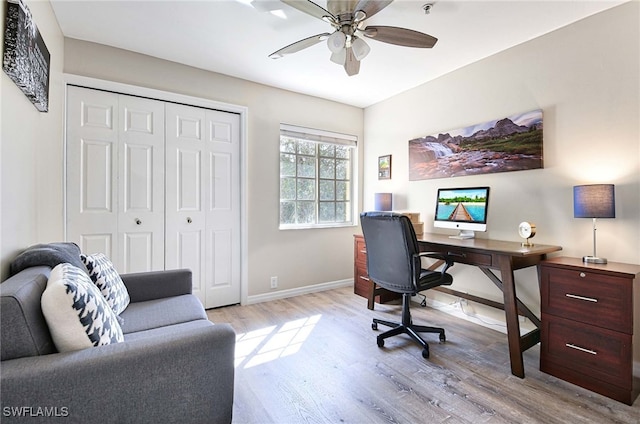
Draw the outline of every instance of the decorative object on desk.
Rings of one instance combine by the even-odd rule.
[[[378,180],[387,179],[391,179],[391,167],[392,161],[391,163],[392,155],[387,155],[383,156],[380,156],[378,160]]]
[[[596,218],[615,218],[615,193],[613,184],[593,184],[591,185],[581,185],[573,187],[574,215],[575,218],[593,218],[593,256],[583,256],[583,263],[607,264],[607,259],[596,256]]]
[[[524,221],[519,224],[518,230],[519,236],[525,239],[525,242],[521,242],[523,247],[529,247],[534,245],[529,240],[536,235],[536,224]]]
[[[542,110],[535,110],[459,129],[409,140],[409,177],[410,181],[429,179],[543,168],[543,129]]]
[[[50,64],[50,54],[32,18],[31,12],[22,0],[8,0],[7,3],[3,61],[3,70],[14,82],[39,111],[48,112],[48,99]]]
[[[374,211],[392,211],[392,193],[374,193]]]

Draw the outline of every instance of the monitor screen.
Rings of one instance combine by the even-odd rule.
[[[469,188],[442,188],[438,190],[434,223],[434,227],[457,229],[461,232],[455,237],[464,238],[473,238],[473,231],[486,231],[486,227],[489,193],[489,187],[471,187]]]

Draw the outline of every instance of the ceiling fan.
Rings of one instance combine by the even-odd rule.
[[[274,52],[269,57],[275,59],[294,53],[326,40],[331,54],[331,61],[344,66],[346,73],[350,76],[358,74],[361,60],[369,53],[370,48],[362,37],[396,45],[421,48],[431,48],[437,43],[437,38],[420,32],[404,28],[388,26],[366,26],[365,21],[389,5],[394,0],[327,0],[327,10],[310,0],[280,0],[284,3],[300,11],[327,22],[335,29],[333,33],[321,33],[298,41]]]

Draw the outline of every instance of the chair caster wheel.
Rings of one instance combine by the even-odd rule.
[[[422,352],[422,356],[424,359],[428,359],[430,355],[429,349],[428,348],[424,348]]]
[[[377,330],[378,328],[378,324],[374,322],[374,323],[371,324],[372,331],[373,330]]]
[[[440,342],[444,343],[445,341],[446,343],[446,337],[444,333],[443,333],[441,334],[440,334],[439,338]]]
[[[384,348],[384,339],[383,339],[379,337],[377,337],[377,343],[378,347],[382,348],[383,346]]]

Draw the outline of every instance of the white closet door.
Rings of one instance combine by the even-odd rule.
[[[205,274],[205,218],[204,207],[203,166],[205,119],[205,110],[197,108],[174,104],[165,104],[166,120],[166,255],[165,262],[168,269],[185,268],[191,269],[193,277],[193,293],[206,305],[203,283]]]
[[[207,159],[206,171],[207,181],[205,186],[207,190],[206,217],[206,281],[205,286],[207,307],[216,307],[240,302],[240,141],[239,129],[240,118],[237,114],[208,110],[206,114],[206,151]]]
[[[67,106],[67,239],[78,243],[84,253],[105,253],[120,273],[156,270],[164,269],[164,106],[162,102],[77,87],[69,87]]]
[[[67,230],[67,240],[76,242],[84,253],[102,252],[113,260],[117,260],[118,250],[117,167],[118,147],[118,95],[70,86],[68,90],[67,107],[67,176],[66,180],[67,206],[66,222]]]
[[[240,254],[239,115],[174,104],[166,104],[166,185],[166,262],[167,268],[190,268],[193,273],[193,291],[207,308],[240,302]]]
[[[164,147],[165,142],[164,125],[164,103],[157,101],[122,95],[119,98],[120,121],[119,138],[119,192],[118,240],[119,259],[123,272],[139,272],[164,269]]]

